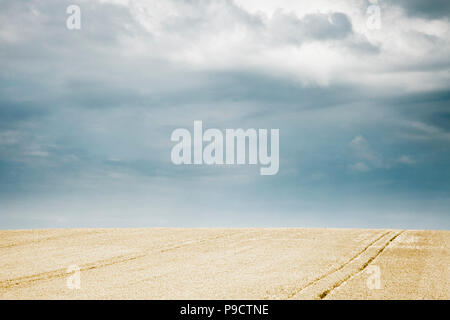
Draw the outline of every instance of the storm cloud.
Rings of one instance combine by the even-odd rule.
[[[369,1],[320,1],[310,2],[205,0],[187,1],[17,1],[2,0],[0,16],[0,224],[2,228],[75,226],[331,226],[449,228],[450,182],[450,94],[450,27],[447,4],[439,1],[379,1],[382,25],[376,31],[367,27]],[[245,166],[231,168],[174,166],[170,160],[170,133],[177,128],[191,128],[194,120],[201,120],[208,128],[280,128],[280,171],[271,178],[259,176],[256,168]],[[68,30],[66,7],[76,3],[81,9],[81,30]]]

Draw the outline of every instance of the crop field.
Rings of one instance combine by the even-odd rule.
[[[190,229],[150,228],[146,229],[78,229],[10,230],[0,231],[0,299],[450,299],[450,231],[334,229]]]

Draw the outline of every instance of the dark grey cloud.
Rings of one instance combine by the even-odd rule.
[[[418,0],[389,0],[386,2],[390,5],[399,6],[403,8],[409,15],[430,19],[437,19],[446,18],[446,19],[450,18],[450,2],[445,0],[430,0],[426,1]],[[381,3],[384,1],[380,1]]]
[[[20,122],[31,120],[34,118],[44,116],[49,112],[41,106],[37,105],[34,101],[23,102],[19,101],[12,101],[4,100],[0,102],[0,122],[2,127],[13,126]]]

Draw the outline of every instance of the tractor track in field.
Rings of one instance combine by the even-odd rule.
[[[187,246],[203,244],[212,241],[222,238],[230,237],[244,233],[239,231],[231,234],[216,235],[216,236],[199,239],[185,241],[180,243],[176,242],[161,248],[157,248],[150,251],[140,252],[132,254],[115,256],[105,259],[98,260],[93,262],[80,265],[80,272],[106,267],[122,263],[126,263],[134,260],[147,257],[152,253],[161,254],[171,251],[181,249]],[[45,281],[68,276],[68,271],[64,268],[54,270],[8,279],[0,280],[0,289],[4,290],[13,287],[27,285],[40,281]],[[254,233],[256,231],[249,231],[244,234]],[[50,241],[54,239],[46,239]]]
[[[388,231],[382,234],[372,241],[365,247],[355,255],[344,263],[339,266],[332,269],[311,281],[302,287],[289,294],[287,298],[290,299],[323,299],[335,289],[351,278],[362,271],[377,257],[385,250],[387,246],[393,242],[404,230],[400,231]]]

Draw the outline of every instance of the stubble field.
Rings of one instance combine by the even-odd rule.
[[[0,299],[450,299],[450,231],[334,229],[188,229],[151,228],[147,229],[76,229],[12,230],[0,231]],[[79,274],[80,288],[75,288]],[[71,271],[80,269],[78,275]]]

